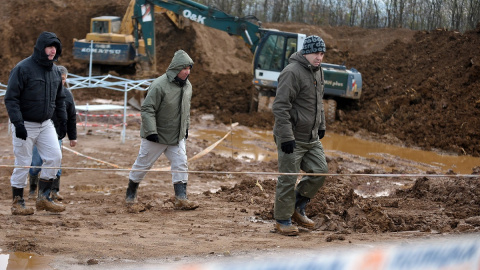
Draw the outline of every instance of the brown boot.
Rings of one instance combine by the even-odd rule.
[[[199,207],[199,204],[197,202],[191,201],[187,199],[181,199],[175,198],[175,202],[174,205],[175,209],[180,210],[194,210]]]
[[[298,227],[292,224],[286,225],[276,222],[275,225],[275,229],[277,233],[288,236],[297,236],[299,233]]]
[[[304,227],[308,229],[313,229],[315,225],[315,222],[308,218],[305,213],[306,205],[310,202],[310,198],[303,196],[297,191],[294,193],[296,194],[296,198],[295,209],[292,219],[295,222],[300,226]]]
[[[55,201],[61,201],[65,198],[58,192],[56,192],[52,191],[50,195],[51,195],[51,199]]]
[[[13,199],[11,210],[12,215],[30,215],[34,214],[34,209],[32,208],[27,208],[24,201],[23,197],[23,193],[24,189],[22,188],[18,188],[12,187]]]
[[[196,202],[188,200],[186,193],[187,185],[187,183],[185,183],[179,182],[174,184],[175,197],[175,201],[174,205],[175,209],[180,210],[194,210],[199,207],[199,204]]]
[[[44,210],[51,212],[61,212],[65,211],[66,207],[63,205],[54,202],[50,197],[51,187],[53,180],[53,179],[48,180],[44,179],[39,179],[39,187],[38,196],[36,202],[36,207],[37,211]]]
[[[303,215],[298,211],[296,209],[292,217],[292,220],[298,224],[300,226],[304,227],[308,229],[313,229],[315,225],[315,222],[308,218],[305,214]]]

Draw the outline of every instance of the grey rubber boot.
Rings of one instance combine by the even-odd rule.
[[[61,175],[60,177],[60,175],[56,177],[58,178],[53,179],[51,191],[51,196],[52,200],[56,200],[60,201],[64,199],[62,195],[59,194],[60,180]]]
[[[32,208],[28,208],[25,206],[25,202],[23,197],[24,189],[22,188],[18,188],[12,187],[13,201],[12,205],[11,210],[12,215],[30,215],[34,213],[34,209]]]
[[[35,199],[38,185],[38,175],[34,176],[29,174],[29,178],[30,188],[28,198],[31,199]]]
[[[38,196],[36,202],[36,207],[37,211],[44,210],[51,212],[61,212],[65,211],[66,207],[63,205],[56,203],[51,199],[50,195],[53,182],[53,179],[48,179],[50,180],[40,178],[39,181],[39,185]]]
[[[195,202],[188,200],[187,195],[187,183],[185,183],[180,182],[174,184],[175,197],[175,201],[174,205],[175,209],[182,210],[193,210],[199,207],[199,204]]]
[[[139,184],[140,183],[133,182],[130,178],[129,180],[128,187],[126,191],[126,196],[125,200],[127,204],[131,204],[136,203],[137,191]]]
[[[306,206],[310,200],[310,198],[302,196],[299,192],[296,192],[296,198],[295,209],[294,213],[292,217],[292,220],[301,226],[309,229],[313,229],[315,225],[315,222],[314,222],[306,216],[305,211]]]

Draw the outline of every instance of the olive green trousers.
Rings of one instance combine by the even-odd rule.
[[[277,180],[274,210],[274,218],[277,220],[289,220],[295,211],[295,202],[296,200],[295,191],[299,192],[303,197],[313,198],[321,186],[324,184],[325,176],[312,176],[306,175],[301,177],[297,185],[298,175],[280,175]],[[280,143],[277,142],[278,160],[279,173],[299,173],[301,169],[306,173],[328,173],[328,168],[323,147],[321,141],[316,141],[308,143],[297,142],[293,153],[289,154],[285,154],[280,147]]]

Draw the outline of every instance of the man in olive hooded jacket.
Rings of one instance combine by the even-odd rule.
[[[289,63],[279,75],[278,86],[275,99],[272,108],[275,118],[274,135],[278,150],[278,164],[280,173],[297,173],[301,170],[307,173],[326,173],[328,170],[323,147],[320,141],[325,135],[325,118],[323,106],[324,78],[321,64],[326,49],[324,41],[319,37],[314,35],[306,38],[302,50],[293,54],[289,59]],[[297,175],[279,175],[277,183],[274,210],[274,216],[276,220],[275,228],[280,234],[289,235],[298,235],[298,227],[292,224],[292,220],[301,226],[310,229],[314,228],[315,223],[305,215],[305,208],[310,199],[314,197],[318,190],[324,184],[325,176],[317,176],[309,175],[302,177],[297,186]]]
[[[185,142],[188,136],[188,130],[190,122],[190,104],[192,93],[192,86],[188,78],[194,62],[185,51],[180,50],[175,53],[166,73],[154,80],[150,86],[146,97],[141,108],[142,123],[140,134],[142,138],[139,153],[130,173],[128,187],[126,193],[126,204],[130,205],[136,202],[137,191],[139,184],[144,178],[147,172],[164,152],[171,164],[172,178],[175,194],[175,209],[192,210],[198,207],[198,203],[188,200],[186,193],[188,178],[187,156]]]
[[[55,203],[50,197],[50,193],[53,181],[56,177],[56,173],[61,164],[62,154],[58,142],[56,130],[51,120],[55,115],[58,120],[59,136],[64,137],[66,132],[66,122],[65,95],[63,91],[61,73],[54,63],[61,54],[62,50],[61,42],[53,32],[42,32],[39,36],[34,47],[34,51],[32,55],[21,61],[11,70],[5,97],[5,105],[11,122],[13,126],[13,147],[15,158],[15,165],[24,166],[31,166],[33,145],[37,146],[38,151],[44,159],[43,164],[46,168],[41,171],[38,196],[36,202],[36,209],[54,212],[61,212],[66,209],[63,205]],[[33,208],[26,208],[23,197],[23,192],[27,182],[28,168],[14,168],[11,178],[11,182],[14,201],[11,210],[13,215],[27,215],[35,213]]]

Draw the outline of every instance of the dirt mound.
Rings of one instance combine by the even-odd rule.
[[[392,134],[409,146],[417,146],[428,149],[442,149],[461,154],[480,156],[480,117],[480,92],[476,90],[480,87],[480,29],[463,34],[457,32],[438,30],[430,32],[417,32],[411,42],[407,43],[397,40],[386,47],[383,51],[372,54],[362,59],[351,57],[351,63],[362,72],[364,80],[364,93],[358,106],[345,108],[343,121],[333,128],[346,132],[364,129],[380,134]]]
[[[268,28],[278,29],[284,31],[298,33],[302,33],[307,35],[318,35],[325,41],[327,48],[327,52],[323,61],[328,63],[340,64],[350,59],[337,59],[338,56],[352,54],[359,58],[382,50],[389,44],[396,40],[402,41],[406,43],[410,42],[416,32],[408,29],[390,29],[386,28],[378,29],[367,29],[356,27],[339,26],[339,27],[324,26],[320,27],[319,26],[296,23],[281,24],[277,23],[268,23],[264,25]],[[345,63],[350,69],[351,64],[347,62]]]
[[[417,179],[412,186],[401,189],[386,197],[364,197],[357,195],[366,187],[370,185],[363,185],[355,180],[347,177],[336,178],[328,177],[325,185],[306,207],[306,214],[317,223],[315,229],[322,231],[329,231],[341,234],[364,233],[380,233],[414,231],[438,233],[467,232],[475,232],[480,223],[479,215],[480,207],[479,193],[476,188],[476,179],[461,178],[455,181],[447,179],[430,178],[426,177]],[[233,202],[253,203],[262,206],[264,210],[256,211],[255,215],[264,220],[273,220],[273,199],[271,194],[275,194],[275,180],[259,180],[247,179],[231,188],[224,187],[216,195]],[[410,209],[416,209],[413,213]]]

